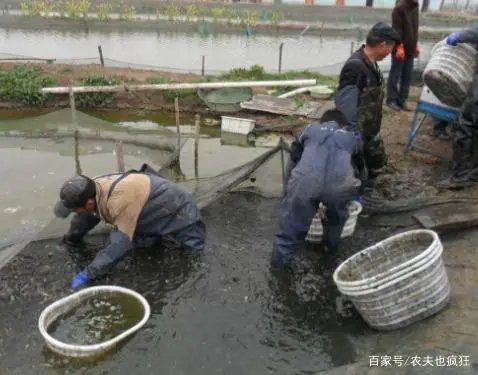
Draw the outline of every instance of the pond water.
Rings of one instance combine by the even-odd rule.
[[[99,63],[97,46],[101,45],[107,66],[170,70],[176,72],[200,72],[202,56],[205,56],[205,74],[213,74],[234,68],[247,67],[257,64],[269,71],[277,71],[279,59],[279,46],[283,42],[282,70],[310,70],[328,74],[338,74],[344,61],[349,57],[352,43],[356,49],[360,44],[356,37],[322,37],[305,35],[298,37],[279,35],[254,35],[248,38],[245,33],[239,34],[215,34],[203,35],[199,33],[142,31],[136,32],[104,31],[106,32],[71,30],[44,30],[0,29],[0,57],[22,56],[57,59],[57,63],[74,64]],[[433,42],[425,41],[420,43],[421,51],[421,60],[427,61]],[[388,70],[390,59],[379,63],[384,70]]]

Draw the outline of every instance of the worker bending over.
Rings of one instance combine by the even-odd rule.
[[[451,176],[438,184],[438,188],[453,189],[460,189],[478,184],[478,70],[475,70],[474,77],[465,77],[473,81],[461,108],[459,119],[453,141],[452,170]],[[450,34],[447,38],[446,43],[452,46],[462,43],[466,43],[471,45],[478,50],[478,28],[472,28]]]
[[[65,237],[65,241],[77,243],[102,220],[113,225],[115,229],[110,234],[109,243],[82,272],[75,277],[72,283],[74,289],[106,273],[109,268],[121,260],[124,255],[134,247],[147,247],[158,243],[162,236],[166,235],[176,241],[179,246],[197,251],[203,251],[205,244],[205,226],[202,222],[200,212],[191,195],[182,189],[176,184],[157,175],[146,164],[139,172],[134,170],[121,174],[112,174],[92,179],[82,175],[75,176],[66,181],[60,191],[60,199],[55,208],[55,216],[65,218],[73,211],[76,213],[71,222],[70,230]]]
[[[326,111],[319,122],[310,124],[299,134],[292,146],[291,154],[287,166],[285,179],[286,193],[280,211],[280,230],[275,236],[271,265],[275,269],[289,266],[293,260],[297,245],[305,239],[314,217],[317,213],[320,202],[326,206],[326,211],[323,223],[324,233],[323,242],[324,246],[331,250],[337,249],[340,241],[342,231],[345,223],[348,218],[348,203],[356,197],[361,186],[361,181],[355,177],[355,171],[351,161],[351,156],[359,150],[356,134],[346,129],[348,122],[345,116],[337,109]]]

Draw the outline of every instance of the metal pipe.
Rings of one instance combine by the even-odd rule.
[[[256,87],[310,86],[316,85],[316,79],[305,79],[303,80],[290,80],[268,81],[252,81],[230,82],[187,83],[155,84],[133,85],[101,86],[80,86],[72,87],[72,91],[75,93],[102,92],[119,92],[157,90],[199,89],[230,88]],[[65,94],[70,92],[70,87],[47,87],[40,90],[42,93],[61,94]]]

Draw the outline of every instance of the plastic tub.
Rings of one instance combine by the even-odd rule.
[[[255,125],[255,120],[251,119],[240,118],[223,116],[221,118],[221,131],[231,133],[238,134],[247,135],[254,129]]]
[[[325,99],[329,99],[333,94],[334,91],[332,89],[325,85],[319,85],[310,88],[310,94],[312,97],[325,100]]]
[[[95,286],[77,292],[63,298],[53,303],[44,309],[40,316],[38,324],[39,330],[45,341],[47,346],[53,351],[61,355],[69,357],[87,357],[99,355],[110,350],[123,340],[138,331],[146,322],[150,316],[150,306],[146,299],[135,291],[125,288],[117,286]],[[143,318],[136,324],[120,334],[109,340],[99,343],[91,345],[78,345],[65,343],[54,338],[47,331],[50,325],[63,315],[79,306],[84,300],[103,295],[110,295],[114,293],[125,294],[134,298],[143,306]]]
[[[346,222],[340,238],[345,238],[353,235],[354,234],[357,221],[358,217],[362,210],[362,205],[358,202],[352,201],[349,206],[349,217]],[[322,241],[323,233],[323,228],[321,218],[321,214],[325,214],[325,208],[321,203],[319,210],[314,218],[306,238],[306,241],[313,243],[317,243]]]

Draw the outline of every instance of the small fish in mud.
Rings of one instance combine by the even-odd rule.
[[[85,300],[82,305],[65,314],[53,323],[49,328],[49,333],[55,338],[63,342],[71,344],[84,345],[96,344],[111,339],[125,331],[137,323],[143,317],[143,306],[131,297],[114,295],[107,296],[96,297]]]

